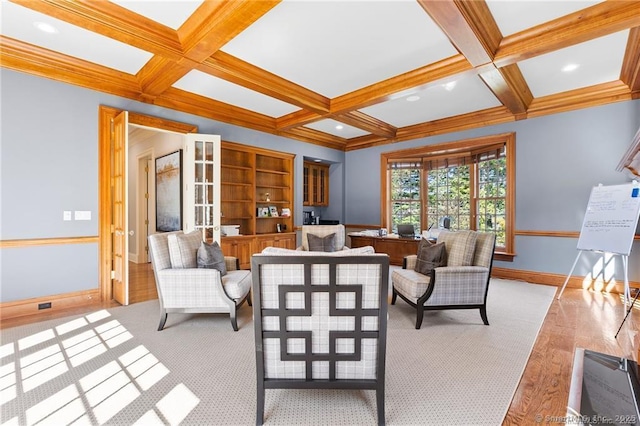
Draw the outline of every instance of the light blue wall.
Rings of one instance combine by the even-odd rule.
[[[598,183],[611,184],[628,181],[626,176],[614,170],[640,124],[640,100],[609,105],[495,126],[356,151],[343,152],[267,134],[4,69],[0,69],[1,108],[0,113],[0,240],[42,238],[96,236],[98,227],[98,106],[103,105],[197,125],[202,133],[219,134],[226,140],[295,154],[295,225],[302,223],[302,169],[304,156],[321,158],[333,164],[330,175],[330,206],[320,211],[321,216],[346,223],[379,226],[380,220],[379,168],[381,152],[512,131],[516,131],[517,171],[516,229],[579,231],[591,186]],[[0,250],[0,301],[3,302],[98,288],[98,244],[74,244],[66,246],[53,246]],[[562,274],[567,274],[577,254],[575,239],[519,236],[516,240],[517,256],[513,263],[496,262],[496,266]],[[91,210],[92,221],[62,221],[62,210]],[[640,261],[636,242],[630,261],[631,279],[640,281]],[[590,267],[592,260],[585,256],[578,272]]]
[[[302,224],[302,172],[304,155],[310,155],[335,164],[336,170],[343,170],[344,152],[238,127],[199,117],[5,69],[0,69],[1,108],[0,113],[0,240],[67,237],[98,236],[98,108],[103,105],[196,125],[201,133],[220,134],[223,140],[296,154],[295,165],[294,224]],[[4,302],[98,288],[98,245],[94,243],[30,248],[0,248],[0,302]],[[344,221],[342,196],[344,185],[343,177],[338,173],[331,177],[331,201],[336,220]],[[93,214],[90,221],[62,221],[64,210],[89,210]]]
[[[380,194],[374,182],[380,182],[379,159],[380,153],[507,132],[516,132],[516,230],[565,231],[580,231],[591,188],[600,183],[607,185],[631,181],[626,174],[616,172],[616,167],[640,125],[640,100],[636,100],[558,114],[466,131],[415,140],[397,144],[347,152],[345,164],[346,174],[346,223],[380,225]],[[500,267],[563,274],[568,274],[577,255],[575,238],[560,238],[517,236],[515,249],[517,254],[513,262],[494,262]],[[629,263],[631,280],[640,280],[640,245],[636,242]],[[583,256],[575,274],[588,273],[596,256]],[[617,277],[623,278],[619,268]]]

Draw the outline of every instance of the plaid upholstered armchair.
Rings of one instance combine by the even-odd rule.
[[[218,265],[202,265],[202,237],[199,232],[185,233],[179,231],[149,235],[148,239],[160,306],[160,320],[158,331],[163,329],[169,312],[190,313],[229,313],[233,331],[238,331],[236,316],[237,310],[246,300],[250,306],[251,271],[240,270],[237,258],[220,254]]]
[[[327,252],[334,251],[339,251],[345,249],[346,234],[344,225],[340,224],[336,225],[303,225],[301,229],[301,246],[298,247],[298,250],[309,251],[323,251]]]
[[[391,303],[394,305],[398,296],[417,309],[416,330],[421,327],[425,310],[460,309],[479,309],[481,317],[485,325],[489,325],[486,308],[487,296],[495,246],[495,234],[471,231],[459,231],[455,232],[443,231],[438,236],[437,244],[431,244],[424,239],[420,244],[417,254],[404,257],[403,269],[394,270],[391,275],[393,290]]]
[[[371,246],[331,253],[275,250],[266,249],[263,253],[252,257],[255,338],[256,343],[257,403],[256,424],[261,425],[265,414],[265,389],[370,389],[376,391],[376,399],[378,424],[385,424],[384,404],[389,260],[387,254],[374,254]],[[369,254],[363,255],[365,248]]]

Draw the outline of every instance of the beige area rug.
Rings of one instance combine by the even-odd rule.
[[[250,307],[242,307],[239,318],[240,331],[233,333],[227,315],[170,314],[164,331],[157,332],[158,302],[153,301],[46,322],[2,330],[0,346],[0,385],[1,423],[15,425],[49,424],[53,425],[74,424],[150,425],[165,424],[203,425],[255,425],[255,366],[253,325]],[[499,425],[505,416],[556,288],[519,282],[493,279],[490,288],[488,310],[489,326],[483,326],[478,310],[427,312],[421,330],[415,330],[415,311],[399,299],[389,310],[386,387],[386,423],[392,425]],[[265,425],[373,425],[377,423],[374,391],[315,390],[266,390]]]

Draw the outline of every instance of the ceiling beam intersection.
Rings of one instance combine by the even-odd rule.
[[[160,95],[177,81],[216,52],[226,43],[247,28],[281,1],[279,0],[267,0],[261,1],[241,0],[204,2],[187,20],[178,30],[178,36],[183,47],[183,58],[176,60],[169,58],[152,58],[137,74],[142,88],[146,95],[151,97]]]

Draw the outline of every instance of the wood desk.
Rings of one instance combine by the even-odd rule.
[[[349,235],[351,242],[351,248],[354,248],[366,246],[373,246],[376,253],[385,253],[389,255],[390,264],[397,265],[402,265],[404,256],[417,253],[418,246],[421,240],[419,239],[382,237]]]

